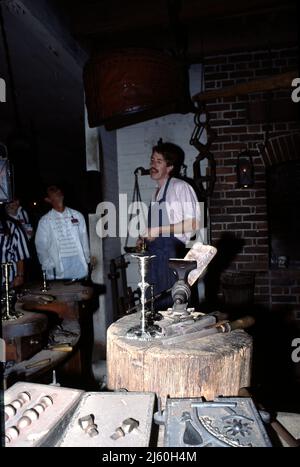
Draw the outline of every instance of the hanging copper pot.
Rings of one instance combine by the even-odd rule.
[[[104,124],[108,130],[114,129],[174,112],[185,113],[189,111],[191,106],[188,85],[187,71],[183,64],[169,55],[157,50],[139,49],[119,49],[97,54],[88,61],[84,70],[84,82],[89,125],[95,127]]]

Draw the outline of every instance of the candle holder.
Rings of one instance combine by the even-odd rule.
[[[48,285],[47,280],[46,271],[44,270],[42,271],[43,277],[43,283],[41,289],[40,287],[41,292],[45,292],[44,293],[48,291],[49,289],[50,291],[50,286]]]
[[[146,292],[150,284],[145,280],[147,273],[150,260],[156,256],[154,255],[148,255],[144,253],[138,253],[130,255],[138,260],[139,270],[141,278],[141,281],[137,284],[141,291],[141,321],[140,325],[134,327],[128,330],[126,334],[128,338],[134,338],[142,340],[150,340],[156,337],[161,336],[161,329],[157,326],[149,323],[146,313],[145,302],[146,304]]]
[[[4,321],[14,320],[19,318],[19,317],[23,316],[23,312],[17,312],[14,310],[15,294],[13,289],[10,289],[9,284],[10,268],[12,267],[12,263],[1,263],[1,267],[3,271],[4,283],[4,295],[1,299],[1,319]]]

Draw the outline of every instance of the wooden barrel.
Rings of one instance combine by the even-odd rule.
[[[138,48],[129,48],[127,49],[116,49],[94,55],[86,64],[83,75],[89,126],[94,127],[104,124],[108,130],[118,128],[159,116],[174,112],[187,112],[191,109],[186,68],[178,61],[169,55],[157,50]]]
[[[149,342],[126,338],[126,331],[139,323],[139,315],[133,314],[122,318],[109,327],[107,335],[107,368],[108,388],[114,390],[125,388],[130,391],[154,392],[164,400],[167,396],[174,397],[205,397],[208,401],[217,396],[236,396],[241,387],[249,386],[250,382],[252,347],[252,338],[244,330],[236,330],[226,334],[216,334],[195,340],[189,341],[171,346],[162,346],[158,339]]]

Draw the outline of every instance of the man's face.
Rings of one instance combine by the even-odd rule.
[[[55,209],[59,209],[63,207],[64,203],[64,196],[60,189],[56,191],[52,191],[48,192],[48,195],[46,199],[47,202],[50,203],[54,210]]]
[[[154,152],[151,157],[150,164],[150,175],[153,180],[158,181],[162,181],[168,178],[170,173],[173,168],[173,166],[167,166],[167,164],[162,154],[158,153],[159,152]]]

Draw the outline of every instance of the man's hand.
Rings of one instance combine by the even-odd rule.
[[[147,241],[154,241],[159,235],[160,234],[159,227],[151,227],[153,228],[148,228],[142,235],[143,238],[147,239]]]

